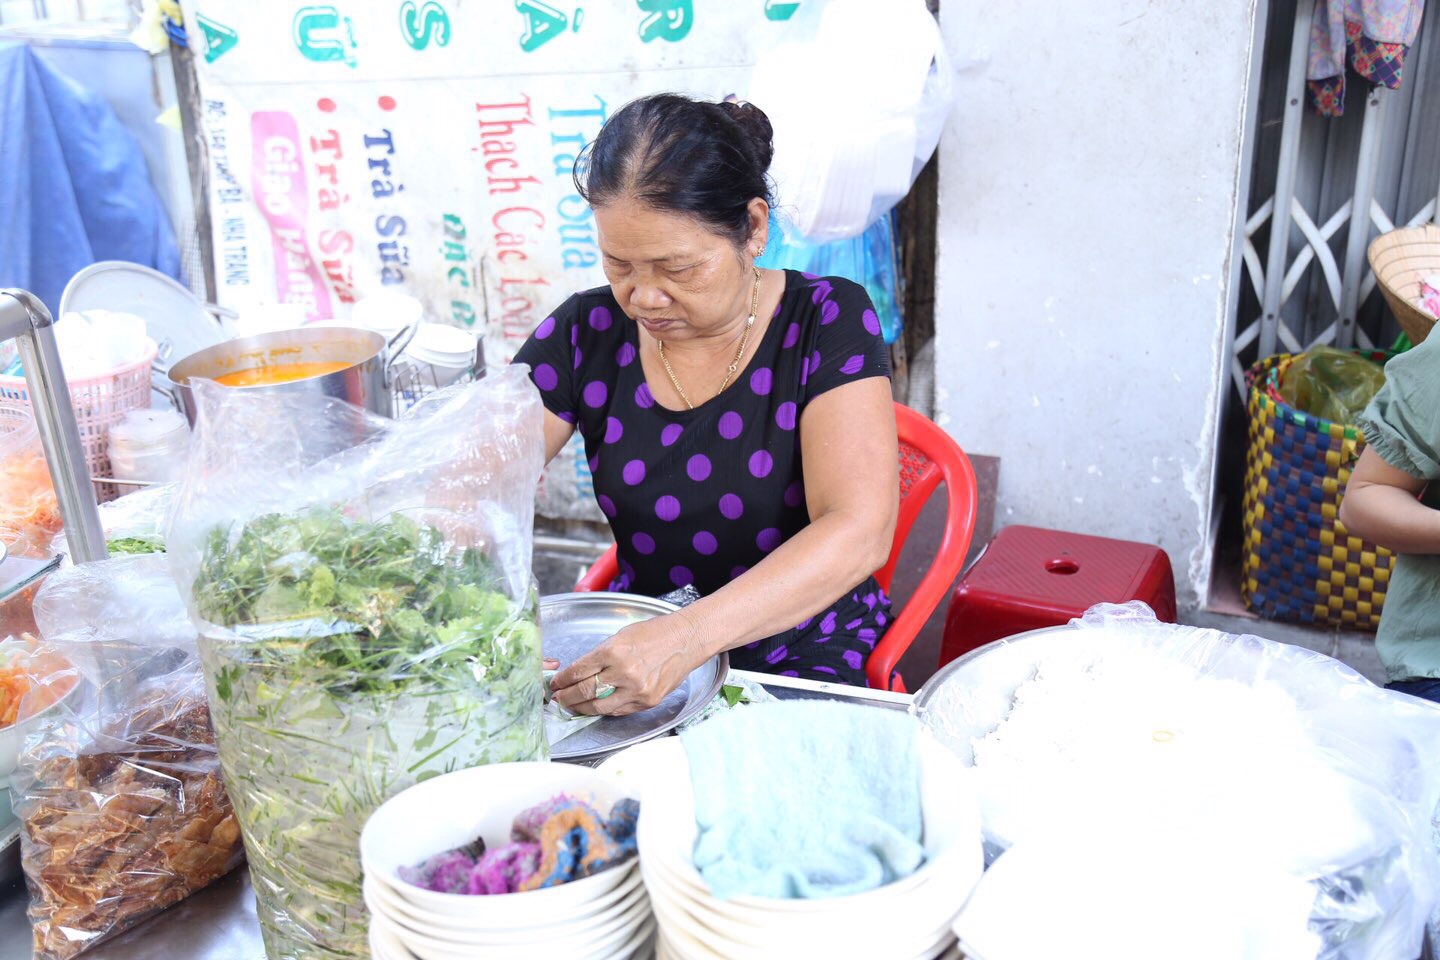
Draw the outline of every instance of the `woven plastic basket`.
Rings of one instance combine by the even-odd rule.
[[[157,352],[157,345],[150,340],[144,357],[132,364],[116,369],[103,376],[69,380],[69,391],[91,478],[103,478],[111,475],[107,446],[109,428],[131,410],[150,406],[151,367]],[[22,377],[0,376],[0,399],[12,401],[29,408],[31,404],[26,380]],[[97,495],[103,500],[113,499],[118,493],[113,484],[97,484]]]
[[[1378,237],[1369,245],[1368,258],[1381,292],[1401,326],[1413,343],[1420,344],[1435,326],[1436,320],[1418,307],[1421,280],[1430,276],[1440,276],[1440,226],[1431,224],[1396,230]]]
[[[1395,556],[1389,551],[1349,534],[1337,515],[1352,468],[1365,442],[1356,427],[1331,422],[1299,411],[1281,401],[1276,386],[1294,356],[1278,355],[1261,361],[1249,370],[1248,445],[1244,497],[1244,548],[1242,593],[1250,610],[1268,619],[1374,630],[1378,625]],[[1370,357],[1382,363],[1389,355],[1374,352]]]

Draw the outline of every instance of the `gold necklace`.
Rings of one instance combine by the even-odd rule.
[[[752,301],[750,310],[735,358],[728,366],[727,373],[716,395],[723,393],[738,369],[745,352],[751,330],[755,324],[758,308],[758,299],[761,276],[759,269],[752,267],[755,277],[752,289]],[[689,409],[693,410],[694,406],[677,379],[665,355],[664,341],[657,338],[658,353],[665,370],[672,384]]]

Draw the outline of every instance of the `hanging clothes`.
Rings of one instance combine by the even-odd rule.
[[[1404,60],[1418,33],[1425,0],[1316,0],[1312,23],[1307,74],[1311,107],[1322,116],[1339,116],[1343,113],[1347,61],[1359,75],[1373,84],[1396,90],[1401,85]]]

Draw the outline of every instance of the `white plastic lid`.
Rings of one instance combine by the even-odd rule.
[[[123,445],[142,446],[153,445],[168,441],[177,436],[188,433],[188,424],[185,418],[173,409],[139,409],[129,411],[123,419],[110,427],[109,438],[111,442]]]
[[[391,337],[405,327],[420,322],[424,313],[423,305],[417,298],[392,290],[382,289],[364,297],[355,304],[351,311],[349,325],[366,329]]]
[[[419,361],[446,366],[467,366],[473,361],[476,350],[477,338],[472,334],[453,326],[437,323],[421,323],[413,340],[406,350],[406,354]]]

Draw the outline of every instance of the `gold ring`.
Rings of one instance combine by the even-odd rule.
[[[607,682],[597,680],[594,698],[596,700],[604,699],[610,696],[616,692],[616,686]]]

